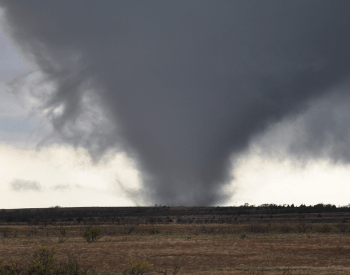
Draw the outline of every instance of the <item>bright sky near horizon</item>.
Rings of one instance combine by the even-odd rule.
[[[132,198],[133,190],[137,190],[141,183],[140,176],[132,160],[124,153],[116,153],[103,159],[97,163],[92,162],[86,150],[82,148],[74,148],[66,144],[42,142],[50,138],[51,126],[44,115],[35,109],[38,103],[36,98],[30,96],[30,89],[35,89],[35,84],[40,77],[40,72],[36,65],[25,59],[15,45],[4,32],[0,24],[0,208],[23,208],[60,206],[64,207],[85,206],[131,206],[136,204]],[[245,203],[257,205],[265,203],[307,205],[320,203],[340,205],[347,205],[350,201],[348,195],[350,191],[350,165],[337,163],[324,159],[302,162],[292,158],[269,155],[261,151],[260,144],[277,137],[283,141],[285,136],[279,136],[281,125],[277,125],[264,135],[256,139],[249,148],[249,152],[236,160],[234,168],[234,179],[230,186],[225,187],[234,194],[226,205],[241,205]],[[12,81],[18,77],[24,80],[19,84]],[[290,126],[293,132],[292,122]]]

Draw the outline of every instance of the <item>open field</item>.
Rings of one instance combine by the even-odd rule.
[[[89,265],[99,273],[121,274],[127,263],[129,257],[148,262],[152,268],[159,271],[172,268],[174,263],[181,267],[180,274],[316,274],[350,274],[350,237],[347,226],[341,227],[341,224],[323,223],[262,223],[248,222],[241,224],[211,224],[207,225],[170,223],[166,224],[129,224],[119,225],[114,223],[96,224],[77,224],[73,222],[59,222],[55,224],[47,224],[30,225],[23,223],[1,223],[0,228],[0,258],[29,259],[36,247],[44,246],[48,248],[55,247],[57,259],[64,259],[69,252],[77,256],[82,264]],[[97,227],[102,228],[101,237],[97,242],[89,243],[81,236],[86,229]]]

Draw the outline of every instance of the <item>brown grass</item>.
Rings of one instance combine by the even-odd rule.
[[[58,258],[64,258],[69,252],[79,256],[83,264],[89,264],[101,271],[107,271],[120,272],[126,266],[128,256],[147,261],[155,268],[161,265],[170,265],[175,259],[181,259],[182,267],[180,274],[284,274],[345,274],[350,272],[350,238],[348,234],[335,233],[327,234],[317,233],[317,230],[305,234],[295,233],[284,234],[280,233],[251,234],[246,232],[246,238],[241,239],[242,225],[213,225],[214,230],[209,233],[205,233],[200,226],[171,224],[169,225],[139,225],[133,233],[127,235],[123,226],[110,225],[101,227],[105,229],[113,229],[115,233],[105,236],[95,243],[88,243],[79,235],[86,227],[74,225],[65,226],[67,234],[64,242],[59,242],[60,233],[55,226],[47,226],[42,229],[32,226],[0,226],[0,253],[0,257],[21,259],[30,257],[36,246],[56,247]],[[4,238],[1,233],[4,228],[8,229],[9,237]],[[36,230],[36,235],[27,233]],[[153,228],[157,228],[158,233],[154,233]]]

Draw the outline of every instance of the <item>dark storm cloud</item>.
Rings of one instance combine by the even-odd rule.
[[[11,187],[14,191],[41,191],[41,187],[40,183],[33,181],[24,180],[20,179],[15,179],[10,183]]]
[[[144,201],[166,204],[209,205],[224,201],[231,194],[223,194],[222,189],[230,180],[230,158],[242,154],[254,137],[276,122],[305,110],[313,100],[327,93],[336,86],[348,80],[350,71],[349,35],[350,23],[350,2],[346,1],[179,1],[30,1],[0,1],[5,11],[7,28],[25,52],[36,61],[47,80],[55,86],[55,91],[45,94],[45,108],[58,136],[75,145],[87,147],[96,160],[109,150],[124,150],[137,161],[138,168],[142,171]]]
[[[287,117],[278,123],[270,126],[266,133],[256,136],[253,141],[252,152],[263,154],[269,157],[287,157],[296,160],[295,164],[300,165],[304,165],[316,160],[326,160],[338,164],[346,164],[350,163],[350,129],[349,125],[350,117],[350,97],[347,91],[349,90],[349,82],[344,85],[337,87],[331,92],[313,101],[307,109],[303,112]]]
[[[298,118],[301,124],[298,130],[300,134],[300,138],[294,140],[286,146],[289,155],[294,155],[299,158],[303,158],[307,160],[312,159],[326,159],[336,163],[350,163],[350,109],[349,84],[345,87],[339,87],[340,92],[342,88],[348,90],[342,94],[338,93],[330,94],[314,102],[307,112]]]

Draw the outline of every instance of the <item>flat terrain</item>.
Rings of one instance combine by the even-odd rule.
[[[173,265],[177,265],[181,267],[179,274],[311,274],[350,274],[350,237],[347,226],[341,227],[341,224],[296,222],[292,223],[263,223],[247,222],[243,224],[179,224],[174,221],[167,224],[129,224],[119,225],[114,223],[94,224],[78,224],[74,222],[61,222],[45,225],[40,223],[36,225],[23,223],[1,223],[0,228],[0,258],[29,259],[36,247],[43,246],[49,248],[56,247],[56,256],[60,259],[64,259],[69,252],[79,257],[81,264],[90,265],[100,273],[121,274],[127,263],[129,258],[146,261],[156,270],[171,270]],[[81,236],[84,231],[94,227],[102,228],[101,237],[97,242],[89,243]]]

